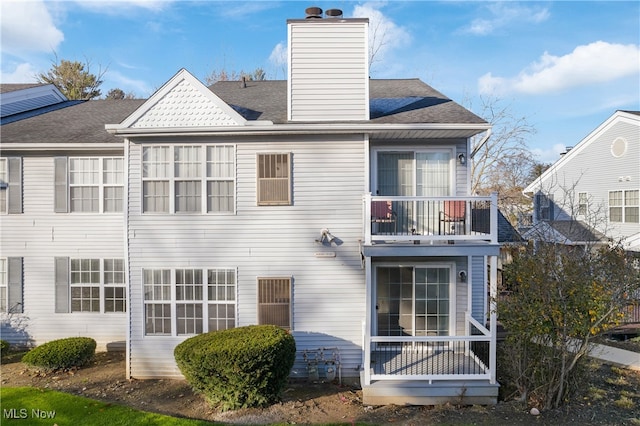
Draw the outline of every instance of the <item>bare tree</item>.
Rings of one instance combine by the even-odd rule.
[[[218,70],[213,70],[205,77],[205,81],[207,85],[211,85],[219,81],[238,81],[243,78],[248,81],[259,81],[266,80],[266,73],[263,68],[258,67],[252,72],[248,73],[244,71],[234,71],[236,70],[229,71],[225,68]]]
[[[480,97],[480,104],[476,113],[492,125],[492,133],[488,139],[481,136],[472,141],[471,165],[472,169],[472,193],[486,195],[494,192],[498,193],[498,206],[514,225],[519,212],[530,208],[530,200],[523,195],[522,191],[530,181],[531,171],[536,164],[527,146],[527,138],[535,133],[535,129],[527,121],[526,117],[514,115],[513,110],[510,105],[497,97]],[[473,106],[469,104],[469,108],[473,110]]]

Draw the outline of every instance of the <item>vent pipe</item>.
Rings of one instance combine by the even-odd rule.
[[[328,18],[341,18],[343,14],[342,10],[338,9],[330,9],[325,12],[325,13]]]
[[[310,7],[305,9],[306,19],[321,19],[322,17],[323,10],[321,8],[317,7]]]

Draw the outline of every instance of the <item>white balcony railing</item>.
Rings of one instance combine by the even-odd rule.
[[[366,194],[363,200],[365,231],[365,244],[370,244],[374,241],[394,242],[411,241],[418,243],[424,241],[428,242],[465,240],[497,243],[497,193],[487,197],[412,197],[390,196],[373,196]]]
[[[365,384],[380,380],[421,380],[425,381],[442,380],[485,380],[495,384],[496,377],[490,366],[495,366],[496,347],[490,332],[467,314],[468,336],[372,336],[365,338],[365,364],[371,367],[365,370]]]

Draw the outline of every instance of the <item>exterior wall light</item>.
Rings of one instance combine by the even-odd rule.
[[[466,164],[466,158],[463,152],[458,155],[458,158],[459,164],[463,165]]]

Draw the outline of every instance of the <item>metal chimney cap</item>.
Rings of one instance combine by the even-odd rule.
[[[322,18],[322,15],[323,11],[321,8],[317,7],[310,7],[305,9],[306,19],[309,19]]]
[[[342,17],[343,13],[341,9],[328,9],[325,13],[327,17],[333,18],[337,18]]]

